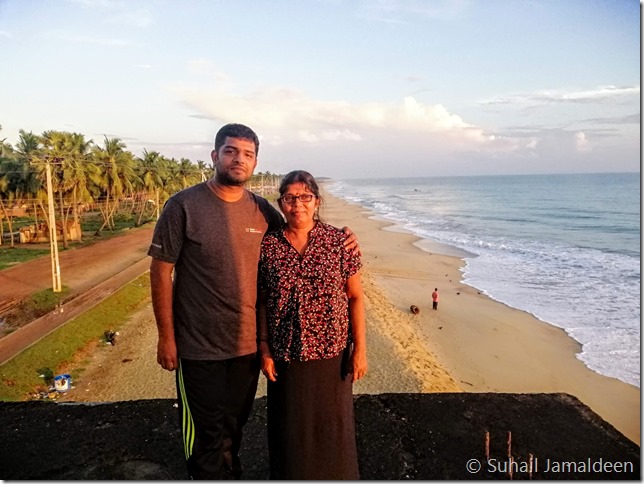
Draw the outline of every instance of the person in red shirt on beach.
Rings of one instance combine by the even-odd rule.
[[[367,366],[364,300],[359,271],[361,267],[360,256],[343,247],[344,234],[342,230],[319,221],[317,211],[321,201],[317,182],[308,172],[298,170],[285,175],[280,188],[279,206],[288,224],[265,235],[262,244],[259,268],[258,336],[262,371],[267,379],[267,406],[270,480],[318,480],[359,479],[352,388],[352,383],[365,375]]]
[[[437,310],[438,307],[439,297],[438,289],[436,287],[433,293],[432,292],[433,310]]]

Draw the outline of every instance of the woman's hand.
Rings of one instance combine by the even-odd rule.
[[[367,361],[366,348],[358,348],[354,347],[351,356],[350,361],[351,371],[353,375],[352,380],[354,382],[365,376],[368,370],[368,365]]]
[[[275,383],[278,375],[276,369],[274,359],[273,359],[267,344],[266,342],[262,342],[259,349],[260,355],[260,367],[262,372],[267,379]]]
[[[352,232],[350,228],[345,226],[342,229],[346,237],[343,244],[346,249],[352,253],[360,256],[362,255],[360,249],[356,235]]]

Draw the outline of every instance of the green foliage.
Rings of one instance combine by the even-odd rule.
[[[50,253],[49,249],[21,247],[16,247],[12,248],[8,245],[2,245],[0,248],[0,270],[4,269],[13,265],[41,257]]]
[[[34,222],[33,218],[29,217],[13,217],[12,225],[13,231],[17,231],[21,228],[27,226],[32,225]]]
[[[78,351],[98,340],[109,330],[116,331],[122,327],[131,313],[149,301],[149,274],[144,274],[90,310],[75,318],[7,362],[0,367],[0,401],[16,401],[25,400],[42,382],[37,369],[51,368],[56,375],[64,366],[72,364]],[[81,370],[77,368],[65,368],[65,372],[70,373],[73,380]]]
[[[116,332],[112,330],[106,330],[102,336],[101,336],[100,340],[103,344],[107,344],[114,345],[115,343],[116,336]]]
[[[50,288],[35,293],[27,300],[21,303],[20,308],[20,316],[28,321],[36,319],[54,310],[66,298],[69,293],[69,287],[63,286],[61,292],[56,293]]]
[[[53,371],[49,368],[40,368],[36,370],[36,372],[39,376],[39,377],[43,378],[44,383],[49,387],[49,386],[53,385],[54,381],[54,375]]]
[[[119,214],[114,217],[114,227],[113,231],[101,232],[101,236],[106,236],[109,234],[116,234],[135,227],[136,220],[129,214]],[[103,223],[103,220],[101,216],[97,214],[93,214],[83,218],[82,226],[84,235],[94,235],[96,231],[100,228]]]
[[[116,225],[120,224],[129,226],[133,226],[134,218],[131,213],[119,213],[114,216],[114,221]]]

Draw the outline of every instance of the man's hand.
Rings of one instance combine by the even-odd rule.
[[[166,370],[173,371],[178,368],[178,357],[176,343],[174,334],[173,311],[172,307],[173,303],[173,280],[172,276],[174,268],[174,264],[152,258],[150,269],[151,296],[158,333],[157,356],[157,362]]]
[[[342,229],[347,236],[344,242],[344,247],[355,255],[362,256],[356,235],[351,231],[351,229],[345,226]]]
[[[171,338],[159,338],[157,349],[157,362],[165,369],[169,371],[175,371],[178,367],[178,360],[176,343],[173,337]]]

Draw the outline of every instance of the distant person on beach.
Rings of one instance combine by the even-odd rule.
[[[241,467],[238,455],[244,425],[249,417],[259,377],[256,331],[257,272],[262,238],[268,229],[282,227],[284,218],[269,202],[245,189],[244,185],[256,168],[259,140],[254,131],[242,124],[227,124],[218,131],[211,156],[216,172],[213,178],[177,193],[168,200],[157,223],[148,253],[152,258],[150,269],[151,295],[158,332],[157,361],[165,370],[176,371],[178,402],[188,471],[192,479],[220,479],[241,478]],[[354,235],[344,242],[357,248]]]
[[[350,252],[343,245],[344,235],[341,230],[319,221],[318,211],[321,201],[318,185],[311,174],[297,170],[286,175],[280,185],[278,204],[288,223],[266,234],[262,243],[259,272],[258,334],[261,369],[267,380],[268,435],[270,468],[270,479],[285,480],[312,480],[359,479],[356,444],[352,384],[367,373],[364,300],[359,271],[361,264],[359,255]]]
[[[433,293],[432,292],[432,296],[433,306],[432,304],[433,310],[437,310],[438,307],[439,297],[438,289],[436,287]]]

